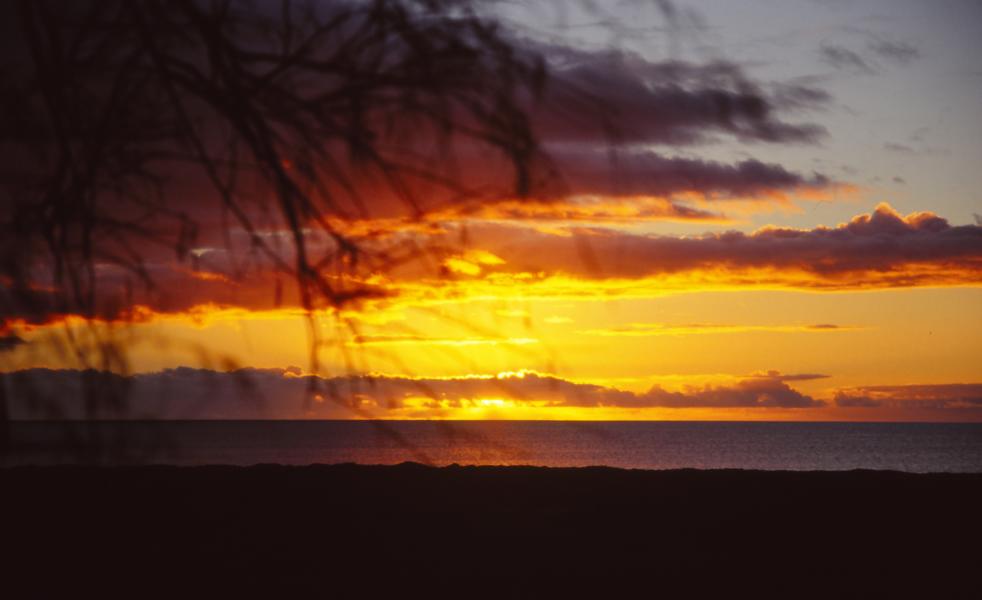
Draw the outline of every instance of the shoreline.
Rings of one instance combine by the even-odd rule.
[[[0,510],[9,518],[4,545],[18,550],[6,564],[18,586],[38,594],[17,597],[49,597],[70,583],[76,590],[92,588],[108,595],[154,592],[194,597],[208,593],[282,593],[339,592],[338,597],[374,597],[422,591],[429,597],[508,597],[623,596],[648,586],[648,595],[752,592],[758,595],[860,597],[885,594],[966,597],[977,590],[977,556],[972,549],[982,535],[982,473],[909,473],[893,471],[841,471],[647,470],[606,467],[550,467],[430,466],[405,462],[394,466],[342,465],[280,466],[0,467]]]
[[[598,464],[567,466],[516,463],[512,464],[480,464],[466,463],[432,464],[411,460],[395,463],[368,463],[350,462],[294,464],[288,463],[263,462],[252,464],[219,463],[197,464],[180,464],[161,462],[110,464],[67,463],[47,464],[22,464],[0,465],[0,480],[6,474],[21,471],[89,471],[95,473],[139,471],[223,471],[274,470],[280,469],[289,471],[346,469],[367,470],[424,469],[438,471],[483,470],[491,472],[500,470],[573,472],[582,471],[606,471],[648,474],[672,474],[695,473],[713,474],[804,475],[832,476],[853,474],[894,475],[921,477],[952,476],[971,478],[982,477],[982,471],[908,471],[897,469],[856,468],[840,469],[767,469],[734,467],[714,468],[684,467],[660,468],[627,467]]]

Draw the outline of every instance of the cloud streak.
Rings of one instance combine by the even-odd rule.
[[[583,330],[581,334],[609,337],[645,337],[740,333],[763,332],[790,333],[807,333],[841,331],[853,330],[855,327],[847,327],[831,324],[791,325],[748,325],[705,323],[675,324],[658,323],[633,323],[625,326],[599,329]]]
[[[933,409],[978,408],[982,406],[982,384],[931,384],[925,385],[869,386],[844,389],[837,391],[834,397],[835,404],[840,407],[855,408],[871,408],[875,407]]]
[[[652,152],[627,152],[614,155],[595,151],[577,151],[564,150],[559,156],[568,173],[567,178],[572,193],[611,196],[666,196],[687,192],[714,199],[759,197],[766,199],[772,195],[792,193],[796,191],[820,191],[834,189],[835,183],[826,176],[818,173],[807,176],[790,171],[780,165],[751,159],[732,164],[690,158],[668,157]]]
[[[848,70],[863,74],[875,74],[877,71],[865,58],[858,53],[843,46],[832,44],[823,44],[820,48],[819,53],[822,60],[834,68],[841,70]]]
[[[524,337],[519,338],[511,337],[479,337],[457,338],[443,338],[412,334],[395,334],[391,335],[357,335],[348,345],[352,347],[377,346],[442,346],[457,347],[480,346],[520,346],[539,343],[539,339]]]
[[[918,48],[908,43],[882,40],[869,43],[869,49],[878,56],[884,59],[900,65],[907,65],[917,60],[921,57],[921,53]]]

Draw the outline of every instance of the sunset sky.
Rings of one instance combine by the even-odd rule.
[[[461,148],[459,171],[475,194],[461,200],[421,187],[423,210],[411,212],[367,180],[360,193],[369,206],[336,223],[367,249],[368,260],[338,274],[338,283],[372,291],[360,300],[314,314],[319,361],[312,371],[310,326],[289,281],[257,262],[239,264],[250,243],[243,231],[208,218],[188,261],[148,248],[147,263],[160,284],[154,291],[127,291],[110,264],[100,271],[110,300],[94,331],[126,341],[140,409],[150,416],[228,418],[396,418],[886,420],[982,421],[982,66],[982,5],[972,0],[752,0],[679,3],[667,13],[645,7],[624,8],[614,29],[602,14],[548,3],[505,4],[498,13],[520,44],[544,55],[554,82],[530,112],[551,167],[525,198],[502,192],[503,161]],[[84,341],[93,331],[79,317],[39,308],[8,321],[1,348],[4,370],[82,368],[88,366],[57,344],[68,331]],[[585,92],[614,114],[621,131],[610,139],[594,121],[563,117],[564,86]],[[222,372],[244,369],[262,400],[252,405]],[[208,188],[197,174],[179,182],[181,201],[193,207]],[[289,242],[285,228],[273,224],[261,231],[269,240]],[[315,398],[304,400],[310,376],[325,378]],[[310,245],[325,252],[332,240],[311,230]],[[373,255],[406,259],[382,264]]]

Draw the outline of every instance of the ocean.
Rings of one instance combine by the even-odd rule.
[[[207,464],[250,465],[268,463],[298,465],[329,463],[394,464],[409,461],[438,465],[486,465],[603,466],[646,469],[707,469],[832,470],[869,469],[917,472],[982,472],[982,424],[920,423],[651,422],[437,421],[168,421],[160,422],[9,422],[7,440],[0,461],[4,465],[81,463],[202,465]]]

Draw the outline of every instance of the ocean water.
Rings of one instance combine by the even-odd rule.
[[[659,469],[691,468],[706,469],[828,470],[883,469],[917,472],[982,472],[982,424],[892,423],[659,422],[551,422],[505,421],[434,422],[384,421],[173,421],[80,423],[16,422],[8,424],[8,441],[0,460],[5,465],[78,463],[199,465],[208,464],[249,465],[267,463],[298,465],[329,463],[395,464],[409,460],[431,464],[579,466],[601,465],[628,468]]]

